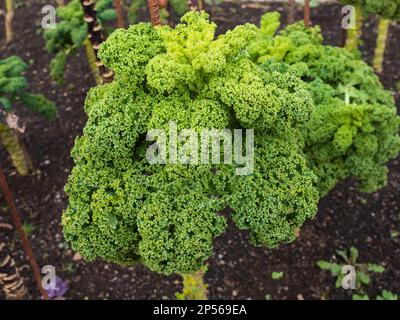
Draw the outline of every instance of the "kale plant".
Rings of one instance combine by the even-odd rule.
[[[18,102],[22,103],[23,106],[34,111],[51,120],[55,118],[57,114],[57,109],[53,103],[40,94],[35,94],[27,92],[28,82],[23,74],[26,70],[28,66],[22,59],[17,56],[11,56],[7,58],[0,60],[0,111],[7,112],[13,112],[13,106]]]
[[[105,65],[116,73],[112,83],[93,88],[88,94],[85,105],[88,120],[82,136],[77,138],[72,154],[75,164],[65,189],[69,197],[69,205],[62,218],[65,238],[89,261],[99,257],[125,266],[140,262],[152,270],[166,275],[174,273],[186,274],[198,271],[212,252],[213,239],[225,231],[228,219],[220,212],[229,207],[233,210],[231,217],[238,227],[250,231],[250,241],[255,245],[273,247],[295,240],[295,230],[316,213],[319,196],[315,186],[316,176],[308,166],[303,150],[303,143],[299,128],[309,120],[314,110],[312,97],[305,84],[290,70],[270,70],[252,62],[246,49],[257,36],[258,30],[254,25],[244,24],[215,38],[216,25],[209,22],[207,13],[190,12],[181,17],[181,23],[174,28],[167,26],[153,28],[148,22],[132,25],[128,30],[118,29],[101,45],[99,55]],[[150,129],[168,129],[170,122],[175,122],[179,129],[191,128],[199,132],[203,129],[254,129],[254,171],[247,175],[235,175],[240,164],[176,164],[152,165],[146,159],[147,142],[146,136]]]
[[[357,248],[351,247],[349,251],[341,250],[336,251],[337,256],[341,257],[345,264],[353,266],[355,269],[355,285],[354,292],[352,296],[352,300],[368,300],[369,298],[366,292],[366,287],[370,284],[371,280],[371,276],[374,272],[379,274],[384,272],[385,268],[381,265],[370,263],[358,263],[359,252]],[[332,276],[336,277],[336,288],[340,288],[345,274],[342,273],[342,269],[343,265],[322,260],[317,262],[317,266],[321,269],[330,271]],[[382,299],[389,300],[394,297],[389,294],[386,290],[378,300]]]
[[[10,155],[14,165],[20,175],[26,175],[32,168],[31,162],[27,153],[19,140],[15,129],[23,130],[18,126],[18,117],[14,115],[14,108],[17,103],[21,104],[25,107],[34,111],[51,120],[55,118],[57,114],[57,110],[54,104],[42,95],[31,93],[27,91],[28,85],[27,80],[24,75],[24,73],[28,66],[22,59],[17,56],[11,56],[7,58],[0,60],[0,138],[1,142]]]
[[[280,24],[278,13],[268,13],[262,17],[257,39],[250,45],[249,50],[253,60],[268,69],[276,68],[276,62],[284,63],[307,83],[307,87],[311,91],[316,108],[309,121],[299,126],[305,141],[305,151],[309,165],[318,177],[318,188],[321,195],[325,195],[340,181],[348,177],[358,178],[361,191],[372,192],[384,186],[387,180],[387,162],[397,156],[400,150],[400,119],[391,93],[385,90],[377,77],[368,65],[348,52],[344,49],[322,44],[322,36],[319,27],[307,28],[301,23],[288,26],[277,35],[274,35]]]
[[[348,29],[348,37],[346,47],[349,51],[353,52],[357,49],[361,32],[364,16],[375,15],[379,15],[378,32],[376,47],[373,62],[374,69],[378,72],[383,72],[383,62],[389,31],[390,21],[400,21],[400,0],[340,0],[344,4],[354,5],[356,9],[356,21],[357,21],[355,29]]]
[[[46,48],[48,52],[55,55],[51,62],[51,67],[50,69],[52,78],[58,83],[62,83],[64,79],[65,68],[68,56],[75,53],[81,46],[86,46],[86,51],[89,64],[91,64],[92,72],[96,73],[93,69],[94,60],[93,53],[90,43],[87,39],[88,35],[87,25],[84,19],[84,13],[81,6],[80,0],[71,0],[67,5],[58,7],[56,11],[57,17],[56,29],[50,29],[45,31],[44,35],[46,42]],[[97,16],[101,25],[103,25],[108,21],[115,20],[116,14],[112,0],[98,0],[96,3]]]

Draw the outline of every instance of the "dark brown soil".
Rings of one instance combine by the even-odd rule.
[[[55,121],[49,122],[18,106],[17,113],[25,121],[27,129],[24,140],[40,174],[24,177],[17,175],[4,149],[0,145],[0,162],[5,169],[19,209],[25,222],[33,227],[30,237],[39,265],[55,265],[59,277],[68,280],[70,288],[64,297],[72,299],[174,299],[174,293],[181,289],[179,277],[164,277],[151,272],[140,265],[129,269],[102,262],[86,263],[82,260],[73,262],[73,253],[63,238],[60,223],[61,214],[68,204],[63,188],[73,164],[69,155],[75,137],[80,134],[86,121],[83,105],[86,92],[94,85],[82,50],[68,64],[66,85],[58,86],[51,81],[49,74],[50,55],[45,52],[43,38],[40,32],[41,10],[42,6],[56,1],[34,0],[23,2],[19,0],[14,22],[15,38],[9,46],[0,45],[0,59],[16,53],[31,64],[27,74],[32,92],[40,92],[56,102],[60,115]],[[334,287],[334,278],[328,273],[315,267],[318,260],[331,260],[336,249],[347,249],[355,245],[360,251],[360,262],[371,262],[383,265],[386,270],[383,274],[373,276],[367,291],[374,298],[383,288],[400,294],[400,196],[400,158],[391,163],[388,186],[375,194],[362,194],[356,191],[355,183],[348,181],[339,185],[328,196],[321,200],[317,217],[305,224],[297,241],[274,250],[252,247],[248,242],[247,236],[231,225],[223,236],[217,239],[213,256],[209,259],[209,270],[206,276],[211,299],[265,299],[268,294],[273,299],[297,299],[299,294],[306,299],[350,299],[351,293]],[[224,2],[215,13],[215,20],[221,33],[237,24],[248,22],[258,23],[260,16],[268,7],[257,8]],[[328,5],[313,9],[312,20],[314,24],[320,24],[324,34],[326,43],[337,45],[341,44],[340,9],[339,5]],[[382,79],[386,87],[395,91],[400,78],[400,25],[391,27],[384,74]],[[15,257],[27,282],[32,300],[38,298],[38,293],[29,267],[16,234],[8,235]],[[371,58],[375,42],[376,21],[372,18],[365,27],[363,51],[368,62]],[[0,222],[11,222],[4,201],[0,198]],[[283,280],[271,280],[272,271],[283,271]],[[286,18],[285,8],[280,5],[270,7],[283,12],[283,22]],[[3,36],[3,19],[0,23],[0,40]],[[301,20],[301,10],[297,16]]]

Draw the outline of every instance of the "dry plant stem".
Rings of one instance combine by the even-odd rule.
[[[295,4],[295,0],[288,0],[288,7],[287,5],[288,11],[288,24],[293,24],[295,21],[295,8],[296,10]]]
[[[96,59],[96,64],[102,77],[103,83],[110,83],[113,79],[113,72],[105,67],[98,57],[98,50],[100,45],[105,39],[102,29],[101,25],[98,23],[95,8],[94,9],[95,4],[93,0],[80,0],[84,13],[84,19],[88,26],[88,37],[92,45]]]
[[[389,34],[390,20],[388,19],[380,18],[379,20],[377,44],[375,50],[373,62],[373,66],[376,72],[378,73],[382,73],[383,69],[383,64],[386,47],[388,35]]]
[[[120,28],[124,28],[125,24],[124,20],[123,11],[121,3],[121,0],[114,0],[114,5],[116,10],[117,16],[117,27]]]
[[[344,48],[346,44],[347,36],[347,31],[346,29],[342,27],[341,29],[341,33],[340,46]],[[336,22],[339,24],[341,24],[345,15],[344,13],[341,17],[340,15],[340,21]]]
[[[153,26],[157,26],[160,25],[160,20],[159,5],[159,1],[157,0],[148,0],[148,4],[150,15],[151,22]]]
[[[11,42],[13,38],[13,34],[12,23],[14,15],[13,0],[5,0],[5,6],[6,10],[5,17],[5,29],[6,43],[7,43]]]
[[[103,84],[103,80],[101,76],[100,71],[96,64],[97,59],[92,45],[89,39],[87,37],[84,42],[87,60],[92,73],[94,78],[97,85]]]
[[[195,11],[198,10],[198,5],[197,0],[187,0],[188,9],[191,11]]]
[[[2,190],[5,200],[9,208],[11,216],[21,240],[24,251],[32,268],[37,285],[41,295],[43,299],[48,300],[48,295],[46,291],[42,285],[41,273],[33,253],[31,246],[27,237],[23,229],[23,225],[19,214],[16,207],[12,194],[10,190],[5,176],[0,165],[0,186]]]
[[[205,1],[201,0],[196,1],[198,2],[198,6],[197,4],[198,10],[200,10],[200,11],[204,9],[204,2]]]
[[[34,167],[31,159],[27,151],[25,146],[22,142],[20,138],[20,134],[15,130],[9,127],[5,124],[0,124],[0,141],[8,152],[16,169],[17,169],[19,175],[24,176],[30,172],[34,172]]]
[[[7,223],[0,223],[0,229],[4,229],[13,230],[13,229],[12,225],[11,225]]]
[[[27,294],[27,290],[24,284],[23,278],[21,276],[14,260],[11,256],[8,248],[5,243],[0,241],[0,284],[5,294],[6,298],[12,300],[20,300],[24,299]]]
[[[348,29],[347,33],[347,37],[345,47],[349,52],[352,52],[358,48],[358,44],[359,40],[361,37],[362,33],[363,17],[362,10],[360,6],[355,6],[356,24],[354,29]]]
[[[216,0],[211,0],[211,11],[210,9],[211,13],[212,18],[215,14],[217,10],[217,7]]]
[[[309,27],[311,23],[310,18],[310,0],[305,0],[304,3],[304,25],[307,27]]]
[[[13,130],[13,133],[18,141],[18,142],[23,154],[24,160],[28,168],[29,172],[34,172],[35,170],[33,163],[29,154],[24,143],[22,142],[21,137],[21,133],[15,130]]]

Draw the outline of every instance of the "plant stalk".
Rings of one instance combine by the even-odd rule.
[[[87,60],[92,73],[94,78],[97,85],[103,84],[103,80],[101,76],[100,71],[96,64],[97,59],[92,45],[89,39],[87,37],[84,42]]]
[[[287,22],[288,20],[288,24],[293,24],[295,21],[295,0],[288,0],[288,4],[287,8],[288,13],[288,17]]]
[[[376,72],[378,73],[382,73],[383,69],[383,64],[386,47],[388,35],[389,34],[390,20],[388,19],[380,18],[379,20],[378,33],[377,44],[375,50],[373,62],[373,66]]]
[[[100,45],[105,39],[102,29],[101,25],[98,23],[95,8],[95,4],[93,0],[80,0],[84,13],[84,19],[87,24],[88,28],[88,39],[90,40],[95,56],[95,61],[96,65],[99,69],[103,84],[104,83],[110,83],[113,79],[113,72],[110,70],[108,70],[98,57],[98,52]]]
[[[198,10],[198,1],[196,0],[187,0],[187,4],[188,8],[190,11],[194,11]]]
[[[34,167],[31,159],[24,145],[20,140],[18,132],[9,127],[5,124],[0,124],[0,140],[10,155],[13,163],[19,174],[19,175],[24,176],[30,172],[34,172]]]
[[[205,1],[201,0],[196,1],[198,2],[198,10],[204,10],[204,2]]]
[[[353,29],[348,29],[347,33],[347,37],[345,47],[349,52],[353,52],[358,48],[359,40],[361,37],[362,33],[363,19],[363,15],[361,7],[358,5],[356,5],[355,8],[356,21],[355,28]]]
[[[177,293],[176,296],[178,300],[208,300],[208,291],[207,286],[204,281],[204,276],[207,270],[207,266],[203,266],[198,272],[191,274],[186,274],[182,275],[183,281],[183,289],[182,293]]]
[[[12,23],[14,15],[14,13],[13,0],[5,0],[5,6],[6,10],[5,19],[5,31],[6,43],[8,43],[12,41],[13,37],[13,32]]]

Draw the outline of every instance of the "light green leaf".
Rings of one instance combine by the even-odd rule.
[[[357,248],[352,246],[350,249],[350,255],[352,263],[355,265],[357,261],[359,256],[359,252]]]
[[[355,294],[352,295],[352,300],[370,300],[367,294],[363,295]]]
[[[369,265],[368,263],[368,271],[376,273],[382,273],[386,270],[385,269],[383,266],[375,264],[370,263]]]
[[[357,273],[357,277],[359,281],[363,284],[364,284],[368,285],[370,282],[370,277],[366,274],[361,271],[358,271]]]

